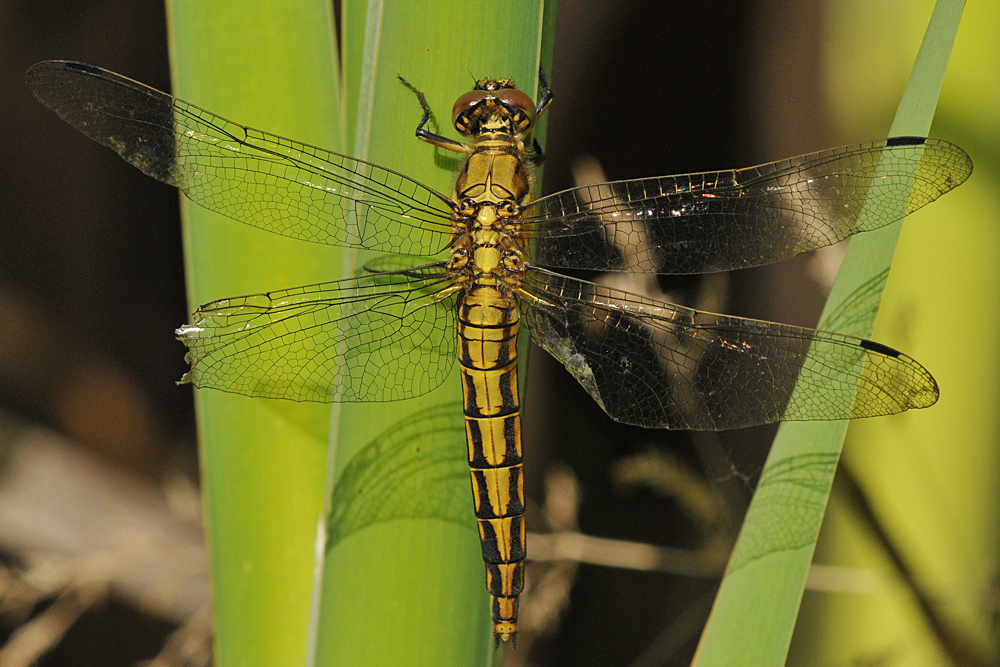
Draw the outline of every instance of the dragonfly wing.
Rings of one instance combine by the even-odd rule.
[[[179,188],[195,203],[241,222],[281,235],[318,243],[416,255],[433,255],[447,246],[451,235],[449,199],[413,180],[382,167],[240,125],[130,79],[91,65],[51,60],[34,66],[27,72],[27,85],[38,100],[84,134],[118,153],[122,158],[151,177]]]
[[[684,274],[714,272],[768,264],[844,240],[855,233],[881,228],[919,209],[965,181],[973,171],[970,157],[956,145],[932,138],[900,137],[881,141],[833,149],[745,169],[621,181],[570,189],[538,199],[525,210],[522,236],[538,239],[534,264],[556,268]]]
[[[531,269],[519,289],[524,317],[534,341],[556,357],[614,420],[643,427],[704,430],[725,430],[784,420],[832,420],[884,415],[932,405],[939,394],[933,377],[914,360],[881,344],[850,336],[694,310],[539,269]]]
[[[192,323],[177,330],[178,337],[189,349],[186,359],[192,367],[181,381],[249,396],[323,402],[383,401],[404,399],[426,393],[442,384],[457,358],[455,297],[441,294],[452,285],[442,264],[436,264],[393,273],[379,273],[328,283],[216,301],[196,310]]]

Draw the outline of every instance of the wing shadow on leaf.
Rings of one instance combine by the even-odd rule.
[[[469,528],[469,476],[466,455],[464,419],[461,402],[450,402],[432,408],[415,417],[403,419],[390,426],[365,446],[349,461],[335,484],[328,523],[327,553],[342,540],[371,525],[401,519],[437,518]]]

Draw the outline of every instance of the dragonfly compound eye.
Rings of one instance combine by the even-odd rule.
[[[461,134],[466,135],[470,134],[473,130],[472,123],[475,110],[490,94],[483,90],[473,90],[464,94],[457,99],[453,107],[452,116],[452,121],[454,126]]]
[[[513,88],[504,88],[495,92],[495,96],[511,113],[511,117],[516,127],[522,132],[526,132],[533,126],[536,119],[535,105],[528,95],[521,91]]]

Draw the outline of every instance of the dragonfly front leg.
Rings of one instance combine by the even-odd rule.
[[[545,78],[543,70],[540,67],[538,73],[540,91],[542,95],[537,104],[535,109],[536,117],[536,122],[548,108],[553,99],[553,94],[549,87]],[[545,155],[543,150],[536,138],[532,138],[534,156],[533,154],[528,158],[536,167],[541,165],[544,161]]]
[[[549,88],[542,69],[540,68],[538,73],[539,77],[539,85],[542,95],[537,104],[536,105],[536,120],[542,116],[553,100],[553,96],[552,92]]]
[[[431,116],[431,111],[423,93],[407,81],[402,76],[398,76],[399,80],[411,90],[417,97],[423,112],[423,116],[419,122],[415,133],[418,138],[432,144],[455,152],[464,153],[472,153],[472,148],[464,143],[456,141],[424,129]]]

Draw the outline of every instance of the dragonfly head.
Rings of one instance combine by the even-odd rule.
[[[480,79],[474,89],[458,98],[453,108],[452,119],[456,130],[466,137],[477,134],[488,125],[493,130],[504,129],[514,136],[523,136],[532,128],[536,119],[535,105],[527,94],[515,88],[513,81],[509,79]]]

